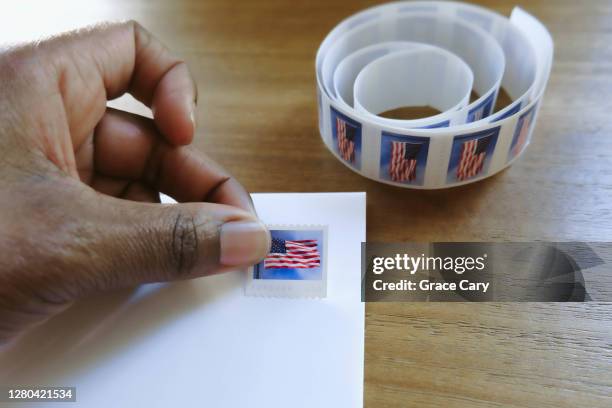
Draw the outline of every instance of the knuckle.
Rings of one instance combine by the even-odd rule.
[[[189,275],[198,261],[198,248],[199,240],[195,217],[191,214],[185,211],[178,211],[173,218],[171,239],[170,248],[172,270],[178,276]]]
[[[129,19],[124,22],[125,25],[135,31],[144,29],[143,28],[143,27],[137,20],[133,19]]]
[[[220,222],[202,213],[188,209],[176,209],[171,216],[171,230],[169,243],[170,261],[170,271],[174,276],[181,278],[205,273],[218,263],[219,251],[219,236]]]
[[[123,19],[121,20],[117,20],[96,25],[96,27],[100,27],[106,29],[117,32],[117,31],[121,31],[130,33],[134,34],[138,32],[138,31],[142,29],[142,25],[138,21],[134,19]]]
[[[152,41],[151,35],[147,29],[141,24],[135,20],[129,20],[126,25],[132,32],[137,44],[141,48],[147,48]]]

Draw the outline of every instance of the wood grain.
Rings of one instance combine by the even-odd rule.
[[[612,236],[612,100],[612,3],[604,1],[518,1],[524,8],[538,17],[550,28],[556,43],[554,66],[532,143],[524,157],[506,171],[477,184],[440,191],[410,191],[380,184],[355,175],[330,155],[318,135],[313,58],[320,42],[337,21],[375,2],[369,1],[330,0],[198,1],[98,0],[90,2],[40,2],[35,10],[25,2],[14,2],[2,13],[2,32],[10,39],[24,39],[104,19],[136,18],[187,60],[200,86],[198,114],[199,137],[195,144],[229,169],[251,191],[366,191],[368,195],[368,239],[372,241],[435,240],[609,240]],[[367,304],[366,333],[365,403],[367,407],[612,407],[612,304]],[[481,4],[508,15],[515,1],[493,0]]]

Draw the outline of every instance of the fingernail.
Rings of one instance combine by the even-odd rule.
[[[195,105],[192,101],[191,105],[190,114],[190,119],[192,123],[193,129],[195,132],[196,126],[195,107]]]
[[[223,224],[220,231],[220,264],[227,266],[243,266],[255,264],[263,259],[269,251],[271,242],[270,239],[270,234],[266,226],[262,223],[258,221],[236,221]]]

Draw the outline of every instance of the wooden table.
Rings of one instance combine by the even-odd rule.
[[[612,4],[605,1],[519,1],[548,26],[556,42],[554,66],[531,146],[523,158],[506,171],[474,185],[442,191],[410,191],[379,184],[352,173],[326,150],[318,133],[313,59],[318,46],[328,31],[343,18],[376,2],[370,1],[200,1],[98,0],[91,2],[41,2],[35,9],[16,1],[3,11],[2,30],[11,39],[27,38],[104,19],[136,18],[187,60],[200,86],[197,146],[221,162],[252,192],[323,191],[366,191],[368,195],[368,241],[441,240],[610,240],[612,236],[612,62]],[[367,407],[612,407],[612,304],[367,304],[366,333],[365,403]],[[496,0],[481,3],[508,15],[516,1]]]

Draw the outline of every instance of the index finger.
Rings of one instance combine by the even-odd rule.
[[[125,112],[109,109],[96,128],[94,140],[94,156],[95,171],[103,176],[144,182],[151,187],[172,197],[180,202],[210,202],[231,205],[255,213],[250,196],[243,186],[222,167],[203,153],[191,147],[179,147],[170,145],[161,138],[149,119]]]
[[[106,98],[102,102],[128,92],[152,109],[156,126],[169,143],[176,145],[189,144],[193,138],[195,127],[195,108],[197,93],[195,83],[184,61],[174,55],[148,31],[135,21],[104,24],[60,35],[47,42],[41,43],[38,48],[49,51],[48,55],[59,68],[58,76],[70,126],[73,137],[78,137],[81,129],[91,130],[96,123],[83,123],[88,114],[83,105],[84,92],[97,92],[96,87],[103,86]],[[69,87],[83,79],[87,81],[87,86],[74,90]],[[96,122],[100,118],[91,118]],[[75,77],[71,80],[67,75]]]

